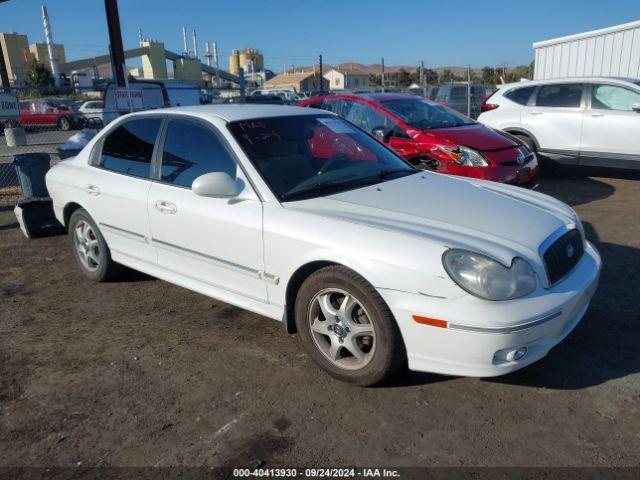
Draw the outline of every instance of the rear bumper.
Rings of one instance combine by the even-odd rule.
[[[444,299],[409,293],[380,289],[381,294],[390,307],[396,318],[406,346],[410,369],[443,374],[480,377],[498,376],[520,369],[542,358],[574,329],[586,312],[591,299],[597,287],[601,265],[600,257],[594,247],[588,243],[584,256],[571,274],[553,288],[546,290],[540,288],[529,297],[505,302],[485,301],[469,295],[456,299]],[[413,319],[413,314],[448,321],[446,328],[418,323]],[[513,360],[509,354],[522,347],[526,347],[526,354],[520,360]]]

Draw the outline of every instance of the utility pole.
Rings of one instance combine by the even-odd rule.
[[[0,81],[2,85],[4,92],[10,92],[10,87],[8,74],[6,66],[4,54],[4,50],[0,42]]]
[[[423,97],[427,98],[427,76],[425,68],[425,62],[423,59],[421,62],[421,84],[423,91]]]
[[[217,41],[213,41],[213,49],[214,61],[216,69],[216,85],[219,89],[220,88],[220,84],[219,65],[218,46]]]
[[[244,72],[244,70],[241,66],[239,69],[239,77],[240,99],[240,103],[245,103],[246,87]]]
[[[124,66],[125,62],[120,25],[117,0],[104,0],[110,44],[109,48],[110,50],[112,65],[114,81],[118,87],[126,87]]]
[[[471,118],[471,71],[470,64],[468,65],[467,76],[467,116]]]
[[[321,96],[324,95],[323,78],[323,58],[321,53],[319,56],[319,66],[320,94]]]
[[[385,70],[384,59],[382,56],[381,61],[381,86],[382,92],[385,92]]]
[[[60,86],[60,74],[58,66],[58,60],[56,51],[54,47],[52,36],[51,28],[47,11],[46,6],[43,4],[41,8],[42,10],[42,17],[45,35],[45,40],[47,47],[50,63],[51,72],[54,80],[55,86],[58,87]]]

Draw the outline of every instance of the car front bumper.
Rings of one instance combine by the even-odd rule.
[[[461,376],[488,377],[502,375],[522,368],[542,358],[574,329],[584,315],[598,284],[601,262],[599,254],[588,241],[584,256],[568,276],[550,289],[539,289],[528,297],[504,302],[487,301],[468,295],[455,299],[447,299],[386,289],[378,289],[393,312],[402,334],[407,352],[409,368],[413,370]],[[421,324],[415,321],[413,315],[435,319],[447,322],[446,327]],[[526,354],[518,360],[510,359],[510,353],[526,346]]]

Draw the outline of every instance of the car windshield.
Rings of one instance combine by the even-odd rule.
[[[420,98],[409,98],[405,99],[388,100],[381,102],[384,107],[397,116],[408,125],[421,130],[447,128],[457,127],[474,124],[473,120],[442,105],[430,103]]]
[[[326,195],[378,183],[419,172],[372,137],[337,116],[327,115],[297,115],[231,122],[228,126],[231,132],[274,193],[283,201],[298,200]]]

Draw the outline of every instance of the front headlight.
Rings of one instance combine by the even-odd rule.
[[[500,263],[484,255],[466,250],[450,249],[443,256],[443,265],[448,274],[461,288],[478,297],[489,300],[509,300],[524,296],[532,292],[536,287],[536,274],[527,261],[518,257],[514,259],[510,267],[506,267]]]
[[[478,167],[489,166],[490,164],[478,151],[464,146],[459,145],[456,147],[450,147],[440,146],[439,148],[443,151],[455,162],[464,166],[473,166]]]

